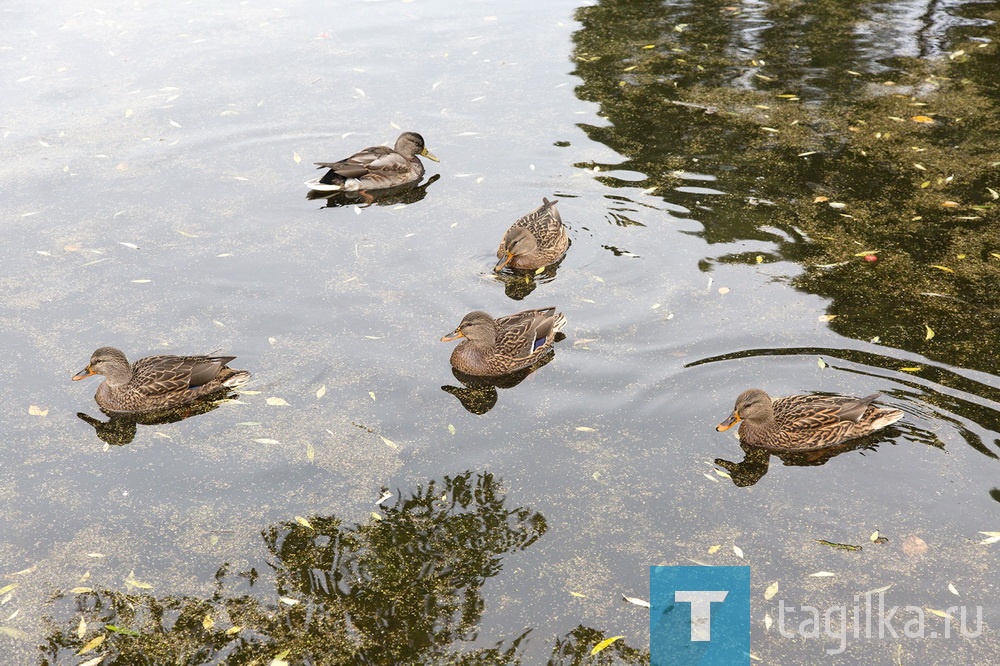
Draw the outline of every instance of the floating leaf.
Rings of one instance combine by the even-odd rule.
[[[35,405],[29,405],[29,415],[45,417],[49,413],[49,409],[44,409]]]
[[[19,583],[12,583],[0,588],[0,596],[12,590],[16,589],[19,585]]]
[[[226,630],[225,634],[228,635],[233,635],[239,633],[242,629],[242,627],[237,625],[230,628]]]
[[[915,535],[910,535],[905,538],[902,545],[902,549],[905,555],[912,557],[923,555],[928,551],[928,545],[924,540]]]
[[[210,614],[206,614],[202,621],[203,628],[207,631],[213,628],[215,623]]]
[[[828,365],[824,360],[822,357],[817,357],[817,364],[820,369],[822,369],[828,367]]]
[[[281,596],[279,599],[281,602],[287,605],[292,606],[299,604],[300,602],[299,600],[288,597]]]
[[[946,612],[935,609],[930,608],[926,608],[927,612],[940,617],[945,618],[952,620],[955,619],[953,616]]]
[[[570,591],[570,594],[575,597],[580,598],[588,598],[587,595],[573,591]]]
[[[449,423],[448,426],[448,430],[451,435],[453,435],[456,433],[456,429],[454,425]]]
[[[374,401],[376,400],[376,396],[374,392],[373,391],[369,391],[369,395],[372,400]]]
[[[832,315],[828,314],[826,315],[822,315],[818,316],[818,321],[827,322],[831,321],[837,317],[839,315]]]
[[[935,332],[926,324],[925,325],[925,330],[926,328],[925,336],[925,340],[929,340],[933,338],[935,336]]]
[[[384,443],[388,446],[393,449],[397,449],[399,448],[397,444],[385,437],[380,435],[380,437]]]
[[[375,512],[371,512],[370,517],[377,522],[380,522],[384,520],[383,516],[380,514]]]
[[[92,588],[86,587],[75,587],[70,590],[70,593],[75,594],[83,594],[93,592]]]
[[[735,545],[733,547],[733,551],[736,556],[742,559],[744,558],[744,554],[741,548]]]
[[[584,432],[594,432],[595,428],[590,427],[586,426],[579,426],[575,428],[577,431]]]
[[[139,248],[138,246],[132,243],[128,242],[123,242],[119,241],[119,244],[129,248],[132,249],[138,250]]]
[[[875,542],[880,538],[879,536],[879,532],[880,531],[876,530],[870,535],[870,541],[874,543]]]
[[[777,581],[767,587],[765,591],[764,596],[765,600],[771,600],[776,594],[779,590],[779,582]]]
[[[80,622],[78,625],[76,632],[77,637],[82,639],[86,633],[87,625],[85,618],[81,617]]]
[[[832,577],[837,574],[831,572],[825,571],[819,571],[808,575],[811,577]]]
[[[910,118],[914,122],[928,124],[932,124],[935,122],[933,118],[927,116],[921,115],[917,115]]]
[[[650,608],[650,603],[644,600],[639,598],[629,597],[623,594],[622,596],[624,600],[631,604],[636,605],[641,607]]]
[[[602,651],[608,647],[615,642],[619,640],[625,636],[615,636],[601,641],[594,646],[589,655],[594,655]]]
[[[315,531],[315,529],[308,520],[304,517],[296,515],[295,517],[295,521],[307,528]]]
[[[724,295],[730,292],[730,288],[726,287],[721,287],[718,289],[718,293]]]
[[[995,190],[993,188],[987,187],[987,191],[989,192],[992,199],[995,200],[1000,199],[1000,193],[999,193]]]
[[[266,438],[259,438],[253,440],[254,442],[267,445],[276,445],[281,443],[277,440]]]
[[[913,366],[909,367],[904,367],[900,368],[901,371],[908,372],[916,372],[922,370],[922,366]]]
[[[300,155],[297,152],[293,152],[293,159],[297,164],[301,163],[301,159]]]
[[[768,632],[773,624],[773,620],[769,613],[765,613],[764,623],[766,632],[767,630]]]
[[[326,394],[327,388],[325,384],[318,389],[317,390],[315,394],[317,399],[319,399],[323,397]]]
[[[712,545],[714,546],[710,546],[708,550],[708,554],[714,554],[720,550],[721,546],[722,545]]]
[[[0,634],[14,639],[23,640],[28,638],[30,636],[25,632],[15,627],[0,626]]]
[[[290,406],[289,403],[282,398],[278,397],[269,397],[265,400],[267,404],[273,406]]]
[[[135,578],[134,569],[128,576],[125,581],[126,585],[130,587],[134,587],[142,589],[153,589],[152,585],[138,580]]]
[[[948,590],[953,594],[957,596],[961,596],[957,590],[954,585],[950,582],[948,584]]]
[[[952,269],[944,266],[938,265],[931,265],[932,268],[934,268],[947,272],[952,273],[956,272]]]
[[[97,636],[83,646],[77,654],[82,655],[96,648],[102,644],[105,640],[106,636],[102,634]]]
[[[759,255],[758,254],[755,258],[757,264],[763,263],[764,259],[763,256]]]
[[[829,197],[823,196],[818,196],[814,198],[813,203],[820,203],[829,201]]]

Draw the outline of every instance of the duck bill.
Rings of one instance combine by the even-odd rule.
[[[440,159],[431,153],[425,148],[421,151],[420,155],[425,157],[431,160],[436,162],[440,162]]]
[[[494,272],[498,272],[502,271],[513,258],[513,254],[511,252],[507,252],[505,256],[498,261],[494,268]]]
[[[89,366],[74,375],[72,378],[73,381],[78,381],[94,375],[95,374]]]
[[[726,431],[739,422],[741,419],[737,412],[735,410],[726,420],[721,423],[717,425],[716,430],[720,432]]]
[[[447,342],[455,340],[460,338],[465,337],[460,328],[458,328],[451,333],[441,338],[441,342]]]

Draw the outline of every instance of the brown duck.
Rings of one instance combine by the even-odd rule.
[[[864,436],[898,421],[903,415],[903,411],[880,407],[873,404],[880,394],[876,393],[863,398],[810,395],[795,395],[772,400],[762,389],[749,389],[740,394],[730,417],[716,427],[717,431],[724,431],[740,422],[738,434],[741,442],[749,446],[781,451],[798,450],[803,451],[834,446],[847,440]]]
[[[517,220],[507,231],[497,250],[498,261],[494,269],[497,273],[505,267],[522,270],[536,270],[556,262],[566,253],[570,242],[559,213],[555,206],[556,202],[543,197],[543,204],[535,210]]]
[[[226,364],[236,358],[232,356],[186,356],[160,355],[143,358],[130,365],[124,353],[114,347],[101,347],[94,352],[87,367],[71,378],[75,381],[94,375],[103,375],[105,379],[98,388],[94,398],[101,408],[110,412],[140,412],[177,407],[221,391],[241,386],[249,380],[250,372],[228,368]]]
[[[359,191],[366,199],[373,199],[366,191],[396,187],[419,181],[424,173],[424,168],[417,156],[423,156],[434,161],[440,161],[426,149],[422,135],[414,132],[404,132],[397,139],[393,148],[382,146],[368,147],[342,160],[335,162],[316,162],[317,167],[329,169],[325,175],[306,182],[307,186],[316,191]]]
[[[452,352],[450,360],[453,367],[460,372],[475,376],[501,376],[529,366],[541,359],[552,346],[556,335],[566,323],[566,318],[553,307],[527,310],[495,319],[485,312],[475,311],[468,313],[453,332],[440,339],[444,342],[465,338]]]

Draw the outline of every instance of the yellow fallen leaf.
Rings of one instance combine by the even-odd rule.
[[[77,654],[82,655],[96,648],[103,643],[106,637],[105,635],[99,635],[84,645],[81,649]]]
[[[203,628],[207,631],[213,628],[215,623],[210,614],[206,614],[202,622]]]
[[[932,614],[941,617],[950,619],[954,619],[953,616],[946,612],[935,609],[930,608],[926,608],[927,611]]]
[[[921,370],[923,366],[913,366],[909,367],[904,367],[900,368],[901,371],[908,372],[916,372]]]
[[[823,357],[818,357],[817,364],[820,369],[826,368],[829,365],[821,358]]]
[[[315,452],[313,444],[311,443],[307,443],[306,452],[307,458],[310,462],[314,461],[315,456]]]
[[[708,548],[708,554],[714,554],[720,550],[721,546],[719,545],[714,545]]]
[[[385,437],[380,435],[380,437],[385,444],[391,448],[396,449],[398,449],[398,445],[396,444],[392,441]]]
[[[315,529],[308,520],[304,517],[296,515],[295,517],[295,521],[309,529],[314,530]]]
[[[926,324],[925,325],[926,332],[925,335],[925,340],[929,340],[933,338],[935,336],[935,332]]]
[[[242,626],[234,626],[226,630],[225,634],[228,635],[233,635],[238,633],[242,630]]]
[[[570,591],[570,594],[575,597],[582,598],[588,598],[587,596],[581,593]]]
[[[937,265],[931,265],[932,268],[934,268],[947,272],[952,273],[956,272],[954,270],[945,266]]]
[[[323,397],[326,393],[327,389],[326,385],[324,383],[316,392],[316,398],[319,399]]]
[[[47,415],[49,411],[48,409],[44,409],[35,405],[29,405],[29,415],[35,416],[39,416],[43,417]]]
[[[273,406],[290,406],[289,403],[282,398],[278,397],[269,397],[265,400],[267,404]]]
[[[293,152],[293,159],[297,164],[301,163],[301,159],[300,155],[297,152]]]
[[[878,540],[879,536],[879,530],[875,530],[870,536],[870,540],[871,542],[875,542]]]
[[[92,588],[86,587],[75,587],[70,590],[70,593],[75,594],[83,594],[93,592]]]
[[[777,581],[767,587],[765,591],[764,596],[765,600],[771,600],[779,590],[779,582]]]
[[[863,257],[869,255],[875,255],[880,252],[879,248],[874,250],[867,250],[854,254],[854,256],[859,257]]]
[[[19,583],[12,583],[0,588],[0,596],[18,587]]]
[[[952,201],[948,200],[950,201],[945,201],[941,203],[942,208],[943,207],[957,207],[961,205],[957,202]]]
[[[86,634],[87,624],[86,619],[82,617],[76,631],[77,638],[82,638]]]
[[[763,263],[764,259],[763,256],[759,255],[758,254],[755,258],[757,264]]]
[[[935,122],[933,118],[927,116],[921,115],[916,115],[911,118],[911,120],[918,123],[931,124]]]
[[[825,202],[829,200],[829,197],[823,196],[817,196],[816,198],[815,196],[813,203],[818,203]]]
[[[831,572],[825,571],[820,571],[808,575],[811,577],[832,577],[837,574]]]
[[[828,314],[826,315],[822,315],[818,316],[818,321],[828,322],[831,321],[837,317],[837,315],[832,315]]]
[[[619,640],[625,636],[613,636],[615,637],[608,638],[597,643],[591,651],[589,655],[594,655],[602,651],[615,642]]]
[[[730,288],[726,287],[721,287],[718,289],[718,293],[724,295],[730,292]]]
[[[586,426],[579,426],[575,428],[577,431],[584,432],[594,432],[595,430],[594,428]]]

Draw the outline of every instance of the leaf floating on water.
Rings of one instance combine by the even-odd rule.
[[[545,272],[546,266],[542,266],[537,269],[536,268],[535,275],[538,275]]]
[[[267,404],[273,406],[290,406],[289,403],[282,398],[278,397],[269,397],[265,400]]]
[[[309,520],[304,517],[296,515],[295,517],[295,521],[307,528],[315,531],[315,528],[311,524]]]
[[[817,364],[820,369],[822,369],[828,367],[828,365],[824,360],[822,357],[817,357]]]
[[[948,585],[948,590],[953,594],[957,596],[960,596],[959,592],[951,582],[949,582]]]
[[[370,517],[377,522],[380,522],[384,520],[383,516],[380,514],[375,512],[371,512]]]
[[[714,472],[721,477],[725,478],[730,479],[732,478],[730,474],[729,473],[722,470],[715,468],[717,469],[713,469]]]
[[[382,438],[383,443],[393,449],[397,449],[399,448],[397,444],[385,437],[381,435],[380,436],[381,440]]]
[[[862,547],[860,546],[849,544],[838,543],[820,539],[821,540],[817,540],[816,539],[817,543],[838,549],[849,551],[861,551]]]
[[[714,554],[720,550],[721,546],[722,545],[713,545],[708,548],[708,554]]]
[[[715,483],[718,483],[719,481],[717,478],[706,472],[702,474],[709,480]]]
[[[903,540],[902,549],[905,555],[912,557],[924,555],[928,549],[927,543],[922,539],[915,535],[910,535]]]
[[[28,411],[29,415],[36,416],[44,417],[49,413],[49,409],[44,409],[35,405],[30,405]]]
[[[719,294],[724,295],[730,292],[730,288],[726,287],[721,287],[717,290]]]
[[[940,270],[951,273],[955,273],[956,272],[952,269],[948,267],[940,265],[931,265],[931,267]]]
[[[829,197],[823,196],[818,196],[814,198],[813,203],[820,203],[824,202],[829,201]]]
[[[318,389],[317,390],[315,394],[317,399],[319,399],[323,397],[326,394],[327,388],[325,384]]]
[[[765,613],[764,623],[766,632],[767,630],[768,632],[773,624],[773,620],[769,613]]]
[[[935,609],[929,608],[924,609],[930,613],[937,616],[948,619],[952,620],[956,619],[953,616],[946,612]]]
[[[1000,199],[1000,192],[989,187],[986,188],[990,195],[993,200],[995,200]]]
[[[307,459],[311,462],[313,462],[315,458],[315,450],[313,445],[310,441],[307,445],[306,450]]]
[[[82,638],[86,633],[87,623],[85,618],[81,617],[80,622],[77,627],[76,634],[78,638]]]
[[[735,545],[733,547],[733,551],[736,556],[742,559],[744,559],[744,554],[741,548]]]
[[[449,423],[448,426],[448,430],[451,435],[453,435],[456,433],[456,429],[454,425]]]
[[[128,242],[123,242],[119,241],[119,244],[131,249],[138,250],[139,248],[138,246],[132,243]]]
[[[907,372],[916,372],[922,370],[922,366],[912,366],[908,367],[904,367],[900,368],[900,371]]]
[[[181,126],[180,124],[173,120],[170,120],[169,123],[172,126],[178,128],[182,127]]]
[[[639,598],[629,597],[623,594],[622,595],[623,599],[629,603],[642,607],[646,608],[650,608],[650,603],[644,600]]]
[[[287,605],[292,606],[299,604],[300,602],[299,600],[288,597],[283,596],[278,599],[283,603]]]
[[[15,627],[0,626],[0,634],[18,640],[22,640],[26,639],[30,636],[22,630]],[[99,659],[103,660],[103,656]]]
[[[842,202],[830,202],[828,203],[829,207],[836,209],[842,209],[846,208],[847,204]]]
[[[776,594],[779,590],[779,582],[777,581],[767,587],[765,591],[764,596],[765,600],[771,600]]]
[[[376,506],[380,505],[393,496],[391,492],[385,490],[380,498],[376,503],[375,502]]]
[[[755,257],[756,263],[760,264],[763,263],[764,259],[762,255],[758,255]]]
[[[824,571],[819,571],[808,575],[811,577],[834,577],[836,574],[832,572]]]
[[[203,628],[207,631],[211,630],[214,626],[215,623],[210,614],[206,614],[202,621]]]
[[[589,598],[585,595],[581,593],[573,591],[568,592],[573,596],[579,598]]]
[[[300,155],[297,152],[293,152],[293,159],[297,164],[301,163],[301,159]]]
[[[625,636],[614,636],[601,641],[594,646],[589,655],[595,655],[602,651],[608,647],[615,642],[619,640]]]
[[[869,537],[871,542],[875,543],[880,538],[879,535],[879,530],[875,530]]]
[[[84,645],[81,649],[77,654],[82,655],[86,653],[91,651],[101,645],[104,641],[106,637],[105,635],[99,635]]]
[[[281,443],[276,440],[267,438],[259,438],[253,440],[254,442],[267,445],[276,445]]]
[[[138,580],[135,578],[134,569],[128,576],[125,581],[126,585],[130,587],[135,587],[141,589],[153,589],[152,585]]]
[[[130,282],[138,284],[143,284],[152,282],[152,280],[148,279],[137,279]]]
[[[375,392],[371,391],[369,391],[369,395],[372,400],[375,401],[376,399],[376,397]]]
[[[575,428],[577,431],[584,432],[594,432],[595,428],[590,427],[586,426],[579,426]]]
[[[92,588],[86,587],[75,587],[70,590],[70,593],[75,594],[84,594],[92,592]]]
[[[981,541],[979,545],[989,545],[995,543],[1000,542],[1000,532],[982,532],[982,531],[978,533],[985,535],[987,538]]]
[[[239,633],[242,629],[242,627],[237,625],[230,628],[226,630],[225,634],[230,636]]]
[[[827,322],[831,321],[837,317],[838,315],[832,314],[834,315],[828,314],[826,315],[822,315],[818,316],[818,321]]]
[[[932,124],[935,122],[933,118],[927,116],[921,115],[917,115],[910,118],[914,122],[928,124]]]
[[[926,328],[925,336],[925,340],[930,340],[935,336],[935,332],[926,324],[925,325],[925,330]]]
[[[941,203],[942,208],[943,207],[958,207],[961,205],[957,202],[948,200]]]

